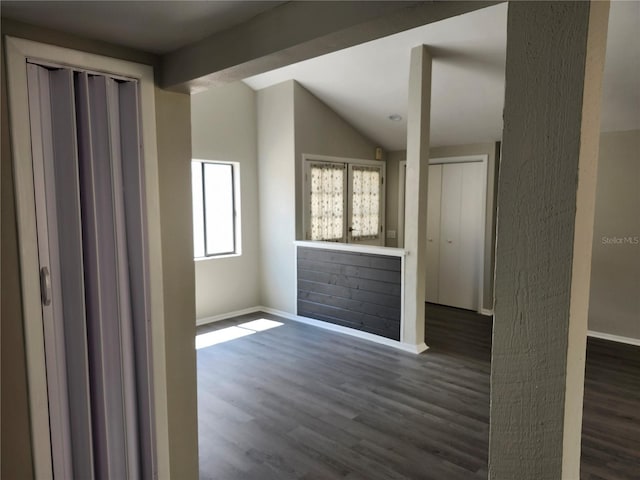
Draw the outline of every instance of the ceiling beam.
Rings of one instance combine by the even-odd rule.
[[[160,71],[160,83],[163,88],[186,92],[195,92],[215,84],[232,82],[294,63],[353,46],[423,25],[483,8],[501,2],[493,1],[462,1],[458,2],[436,1],[426,2],[402,1],[292,1],[265,12],[244,23],[213,35],[163,56]]]

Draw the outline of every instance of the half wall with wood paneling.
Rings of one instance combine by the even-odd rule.
[[[297,311],[298,315],[352,328],[400,341],[402,277],[402,258],[397,256],[301,246],[297,245]]]

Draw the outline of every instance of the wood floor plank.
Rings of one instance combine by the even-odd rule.
[[[412,355],[396,349],[259,313],[198,328],[198,333],[216,330],[258,318],[271,318],[284,325],[198,351],[198,395],[200,474],[202,479],[221,480],[319,479],[368,480],[467,480],[487,478],[491,343],[491,318],[452,308],[426,304],[426,342],[431,348],[422,355]],[[582,480],[639,480],[640,476],[640,349],[589,338],[587,355],[582,448]]]

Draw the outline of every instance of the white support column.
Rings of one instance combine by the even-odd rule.
[[[578,2],[513,2],[509,3],[503,147],[498,192],[497,242],[495,280],[495,307],[491,388],[491,415],[489,479],[579,479],[581,429],[591,252],[600,119],[601,89],[609,7],[608,2]]]
[[[409,88],[407,126],[407,152],[405,226],[405,249],[407,253],[405,262],[404,291],[404,319],[401,342],[416,345],[418,353],[428,347],[424,344],[426,261],[426,228],[430,122],[431,90],[431,70],[432,60],[428,49],[423,45],[412,49],[411,54]]]

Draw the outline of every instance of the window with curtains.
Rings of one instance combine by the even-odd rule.
[[[240,254],[239,198],[238,175],[239,165],[235,162],[219,162],[199,160],[192,160],[192,169],[193,221],[194,227],[194,258],[201,258]]]
[[[363,242],[382,244],[382,222],[384,203],[383,185],[384,179],[384,165],[379,162],[345,159],[340,162],[326,159],[307,158],[305,164],[305,239],[317,241],[353,242]]]
[[[311,240],[336,241],[343,241],[345,234],[345,200],[346,172],[345,165],[326,162],[319,162],[310,164],[310,219],[309,232]]]
[[[352,189],[351,202],[352,210],[351,214],[352,234],[352,238],[357,239],[376,239],[380,234],[380,214],[381,192],[381,171],[380,167],[372,167],[356,165],[351,165],[351,181]]]

